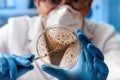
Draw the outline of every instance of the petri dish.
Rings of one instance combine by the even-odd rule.
[[[72,28],[66,26],[60,25],[53,25],[55,26],[51,26],[43,31],[39,36],[37,39],[36,46],[37,54],[38,54],[40,59],[46,64],[55,68],[59,68],[68,69],[72,68],[76,63],[80,54],[81,49],[82,49],[80,44],[79,43],[77,39],[77,37],[75,33]]]

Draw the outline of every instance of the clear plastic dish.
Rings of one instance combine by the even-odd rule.
[[[57,25],[53,26],[51,26],[51,27],[43,31],[39,36],[36,43],[36,47],[37,53],[42,61],[46,64],[48,64],[50,66],[57,68],[61,68],[68,69],[74,66],[75,65],[80,54],[81,48],[81,46],[77,40],[77,37],[73,30],[69,27],[65,26]]]

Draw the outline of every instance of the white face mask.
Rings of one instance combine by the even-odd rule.
[[[73,28],[71,29],[75,31],[78,29],[81,29],[83,25],[83,19],[80,13],[81,12],[79,12],[75,10],[71,7],[67,5],[64,5],[59,8],[57,8],[51,11],[46,17],[45,24],[45,28],[50,28],[50,26],[57,25],[63,25],[69,27]]]

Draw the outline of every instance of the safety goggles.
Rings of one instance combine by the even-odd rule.
[[[90,0],[74,0],[74,2],[72,2],[72,5],[74,9],[79,10],[84,7],[88,5]]]
[[[90,1],[91,0],[64,0],[66,1],[65,4],[70,4],[74,9],[79,10],[84,7],[88,5]],[[49,6],[53,3],[49,1],[51,0],[44,0],[47,7],[51,7]],[[60,0],[56,1],[56,4],[52,4],[57,7],[57,5],[58,7],[60,3],[61,5]]]

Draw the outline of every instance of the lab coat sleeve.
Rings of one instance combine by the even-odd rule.
[[[98,42],[94,42],[98,45],[99,45],[100,48],[103,53],[105,58],[105,62],[107,65],[109,69],[109,73],[108,78],[107,80],[120,80],[120,74],[119,76],[120,72],[120,46],[117,41],[116,38],[116,33],[113,27],[113,26],[107,24],[101,23],[103,24],[100,24],[96,30],[95,34],[93,35],[96,36],[96,40],[94,40]]]
[[[0,28],[0,53],[7,53],[7,48],[8,40],[7,42],[8,38],[8,34],[9,24],[7,24],[3,26]]]
[[[28,24],[29,26],[28,21],[29,23],[28,18],[29,17],[24,16],[22,17],[17,17],[8,19],[8,23],[1,28],[0,29],[0,51],[1,53],[5,53],[20,54],[25,53],[24,47],[26,50],[25,46],[26,48],[27,40],[29,39],[27,39],[29,27]]]
[[[116,38],[116,34],[113,32],[108,38],[104,47],[104,50],[103,50],[105,58],[105,61],[109,68],[109,73],[108,80],[120,80],[120,74],[119,76],[120,72],[120,46],[117,41]]]

